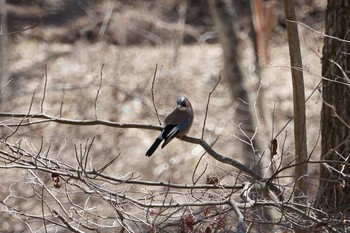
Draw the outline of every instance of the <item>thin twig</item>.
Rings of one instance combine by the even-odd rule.
[[[63,117],[62,116],[62,112],[64,101],[65,94],[65,90],[63,88],[63,95],[62,100],[60,105],[59,118]]]
[[[100,71],[100,82],[99,87],[97,91],[94,104],[95,106],[95,119],[98,119],[97,114],[97,102],[100,91],[102,87],[103,81],[103,72],[104,64],[102,64]]]
[[[350,79],[347,74],[344,70],[340,65],[341,64],[339,64],[335,61],[331,59],[329,59],[329,61],[337,66],[343,75],[344,78],[347,84],[350,85]]]
[[[85,158],[84,171],[86,170],[88,158],[89,154],[90,154],[91,148],[95,139],[95,138],[94,136],[89,144],[88,143],[89,139],[87,139],[85,149],[84,155],[85,153]]]
[[[47,82],[47,78],[48,80],[47,75],[47,64],[45,64],[45,78],[43,94],[41,102],[41,110],[42,114],[44,111],[43,108],[44,110],[43,106],[45,99],[46,94]]]
[[[202,132],[201,139],[205,138],[204,137],[204,132],[207,118],[209,106],[211,95],[214,91],[219,83],[221,79],[221,77],[220,75],[212,90],[209,92],[207,101],[205,115],[203,123]]]
[[[156,82],[157,72],[158,68],[158,64],[157,63],[154,71],[154,73],[152,83],[151,89],[152,101],[156,114],[158,121],[160,125],[162,124],[159,116],[157,108],[155,103],[154,92],[154,86]],[[163,66],[161,66],[160,70],[161,72],[161,70]]]
[[[194,176],[199,166],[200,162],[206,153],[208,151],[204,151],[204,153],[203,153],[198,161],[192,174],[192,182],[194,186],[198,181],[199,178],[196,180],[195,181]],[[216,143],[219,138],[219,136],[218,136],[211,145],[211,147]],[[199,177],[200,177],[204,174],[202,174]]]
[[[346,43],[350,43],[350,41],[345,39],[342,39],[338,37],[331,36],[327,34],[320,31],[318,31],[307,25],[303,23],[298,21],[290,20],[286,19],[287,22],[295,23],[303,26],[309,29],[314,32],[323,36],[328,37],[335,40]]]
[[[52,212],[55,216],[55,217],[59,218],[62,222],[67,228],[69,230],[72,232],[79,233],[83,233],[83,231],[81,231],[78,229],[72,226],[67,219],[66,219],[60,214],[55,210],[52,210]]]
[[[45,214],[44,201],[44,194],[45,188],[43,183],[41,190],[41,208],[43,221],[45,233],[47,233],[47,226]],[[47,178],[47,173],[46,176],[45,181]]]
[[[96,172],[101,173],[103,173],[104,170],[114,163],[114,161],[118,159],[120,157],[121,153],[120,153],[110,161],[104,165],[104,166],[99,169],[96,170]]]
[[[22,117],[19,118],[22,118],[20,122],[16,126],[15,124],[16,128],[10,135],[8,135],[5,139],[5,141],[16,133],[21,125],[24,121],[30,114],[31,110],[33,104],[36,91],[36,88],[33,93],[32,97],[28,111],[28,113],[26,114],[22,114]]]
[[[0,96],[1,98],[3,95],[3,93],[5,89],[12,81],[12,79],[11,79],[7,81],[1,89]]]

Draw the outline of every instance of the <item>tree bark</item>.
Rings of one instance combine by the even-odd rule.
[[[323,103],[321,113],[321,160],[334,160],[349,163],[350,149],[350,82],[349,78],[350,70],[350,31],[350,1],[346,0],[329,0],[325,19],[326,23],[326,36],[324,40],[322,63],[322,93]],[[350,171],[348,164],[335,163],[325,163],[321,165],[320,174],[321,178],[316,205],[324,210],[335,210],[342,206],[350,203],[350,178],[348,175]],[[350,214],[348,208],[341,208],[342,214]],[[347,42],[341,41],[346,39]],[[340,210],[335,212],[340,213]]]
[[[301,54],[298,30],[296,20],[297,22],[294,5],[294,1],[290,0],[284,0],[283,2],[286,21],[288,40],[291,67],[293,90],[293,100],[294,122],[295,157],[296,164],[298,164],[295,168],[296,188],[294,194],[294,199],[306,204],[309,188],[307,179],[308,173],[308,166],[307,161],[308,157],[307,146],[306,128],[305,97]]]

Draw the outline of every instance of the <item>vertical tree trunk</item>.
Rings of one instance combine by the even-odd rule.
[[[250,137],[255,133],[255,124],[250,105],[249,96],[244,84],[244,74],[241,67],[241,59],[240,42],[237,36],[235,29],[236,16],[232,2],[225,0],[209,0],[209,5],[215,26],[218,33],[219,40],[223,48],[223,53],[225,65],[224,70],[225,75],[230,84],[232,95],[234,100],[238,104],[234,121],[240,124],[243,131]],[[244,144],[243,149],[246,153],[252,151],[252,146]],[[260,148],[258,140],[253,140],[254,147],[257,151]],[[256,165],[259,160],[254,157],[253,159]],[[252,164],[251,160],[245,162]],[[244,159],[249,159],[246,155]],[[255,156],[255,150],[254,152],[252,156]]]
[[[7,14],[5,4],[6,4],[6,0],[0,0],[0,111],[4,111],[4,106],[3,96],[4,86],[8,79],[7,56],[7,47],[8,45],[6,32],[7,34]]]
[[[294,5],[294,1],[290,0],[284,0],[283,2],[286,21],[290,59],[292,77],[293,91],[293,100],[294,122],[295,155],[295,160],[298,165],[295,168],[296,188],[294,194],[295,201],[300,201],[306,204],[309,189],[307,180],[308,172],[308,166],[307,162],[308,156],[307,148],[306,125],[305,102],[304,83],[303,78],[301,54],[297,24],[295,22],[297,22]]]
[[[248,137],[252,138],[255,132],[255,121],[253,112],[250,103],[250,98],[245,85],[246,75],[245,75],[241,66],[242,55],[241,48],[241,42],[238,38],[236,32],[236,26],[237,19],[233,5],[230,0],[209,0],[209,5],[215,26],[218,33],[219,40],[223,49],[224,63],[225,61],[224,73],[230,84],[233,99],[238,104],[236,112],[235,111],[234,121],[239,124],[241,128]],[[251,164],[257,173],[269,175],[270,168],[266,173],[263,169],[269,168],[269,162],[264,158],[260,160],[261,158],[257,156],[257,152],[261,147],[259,138],[255,137],[251,142],[255,150],[251,154],[252,149],[251,145],[243,144],[244,157],[242,156],[246,164]],[[261,216],[268,220],[278,218],[272,216],[275,214],[267,209],[262,209]],[[265,231],[269,230],[268,225],[261,225],[262,229]],[[242,4],[248,4],[244,2],[239,2]],[[247,153],[251,156],[246,156]],[[245,136],[241,135],[243,139]],[[242,229],[236,229],[239,231]]]
[[[346,204],[350,204],[350,169],[348,164],[350,160],[350,81],[350,31],[350,1],[346,0],[329,0],[326,15],[326,34],[332,37],[325,36],[324,42],[322,63],[323,89],[322,93],[323,101],[321,116],[321,159],[326,160],[345,161],[347,164],[325,163],[321,165],[320,174],[321,178],[316,205],[324,210],[333,210]],[[338,39],[347,40],[347,42],[342,41]],[[342,214],[349,214],[349,209],[347,212]],[[337,210],[333,212],[339,213]]]

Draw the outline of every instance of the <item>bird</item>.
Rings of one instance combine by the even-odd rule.
[[[164,141],[161,148],[163,148],[171,141],[176,137],[180,138],[180,139],[184,137],[189,131],[193,123],[194,115],[193,109],[190,101],[184,96],[180,96],[177,101],[177,107],[166,117],[162,126],[161,132],[152,145],[146,153],[146,156],[150,157],[155,151],[164,139]]]

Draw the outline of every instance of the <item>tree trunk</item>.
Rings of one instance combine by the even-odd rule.
[[[347,163],[325,163],[321,165],[320,174],[321,178],[316,205],[323,210],[335,210],[342,206],[350,203],[350,176],[349,160],[350,152],[350,82],[349,78],[350,70],[350,43],[350,35],[349,31],[350,27],[350,2],[347,0],[329,0],[326,15],[326,35],[324,42],[322,63],[323,89],[322,93],[323,103],[321,114],[321,160],[328,160],[339,161]],[[345,211],[342,207],[342,214],[349,214],[349,210]],[[331,211],[334,213],[340,213],[340,211]],[[347,42],[341,41],[346,39]]]
[[[308,182],[308,165],[306,162],[308,158],[307,145],[306,128],[305,97],[301,54],[298,29],[295,20],[297,22],[294,5],[294,1],[288,0],[284,0],[283,2],[286,21],[290,59],[292,79],[293,89],[293,100],[294,122],[295,157],[295,162],[298,164],[295,168],[296,190],[295,188],[294,197],[295,200],[306,204],[309,189]]]
[[[6,78],[7,68],[7,64],[6,60],[7,56],[7,49],[6,51],[7,45],[7,34],[6,36],[7,30],[7,18],[6,5],[6,1],[4,0],[0,0],[0,74],[1,84],[2,84],[7,81]],[[3,87],[3,85],[1,85],[1,90]]]
[[[7,59],[8,47],[7,28],[7,19],[6,4],[6,0],[0,0],[0,110],[4,112],[5,106],[4,108],[5,101],[3,101],[4,97],[3,92],[4,94],[4,91],[5,85],[8,79],[8,64]]]
[[[255,132],[255,121],[252,112],[249,99],[249,95],[244,83],[245,77],[240,61],[242,60],[240,46],[241,43],[237,36],[234,22],[237,22],[234,8],[232,2],[224,0],[210,0],[209,5],[220,43],[222,46],[225,65],[224,70],[225,75],[229,82],[231,87],[232,96],[237,106],[234,118],[234,122],[237,123],[247,136],[252,137]],[[247,164],[254,164],[252,169],[256,169],[256,172],[259,173],[258,164],[259,159],[256,152],[261,148],[260,144],[256,136],[252,141],[253,146],[243,143],[243,153],[248,153],[252,156],[243,156]],[[244,135],[240,132],[236,133],[244,139],[246,139]],[[255,150],[251,153],[253,147]]]

